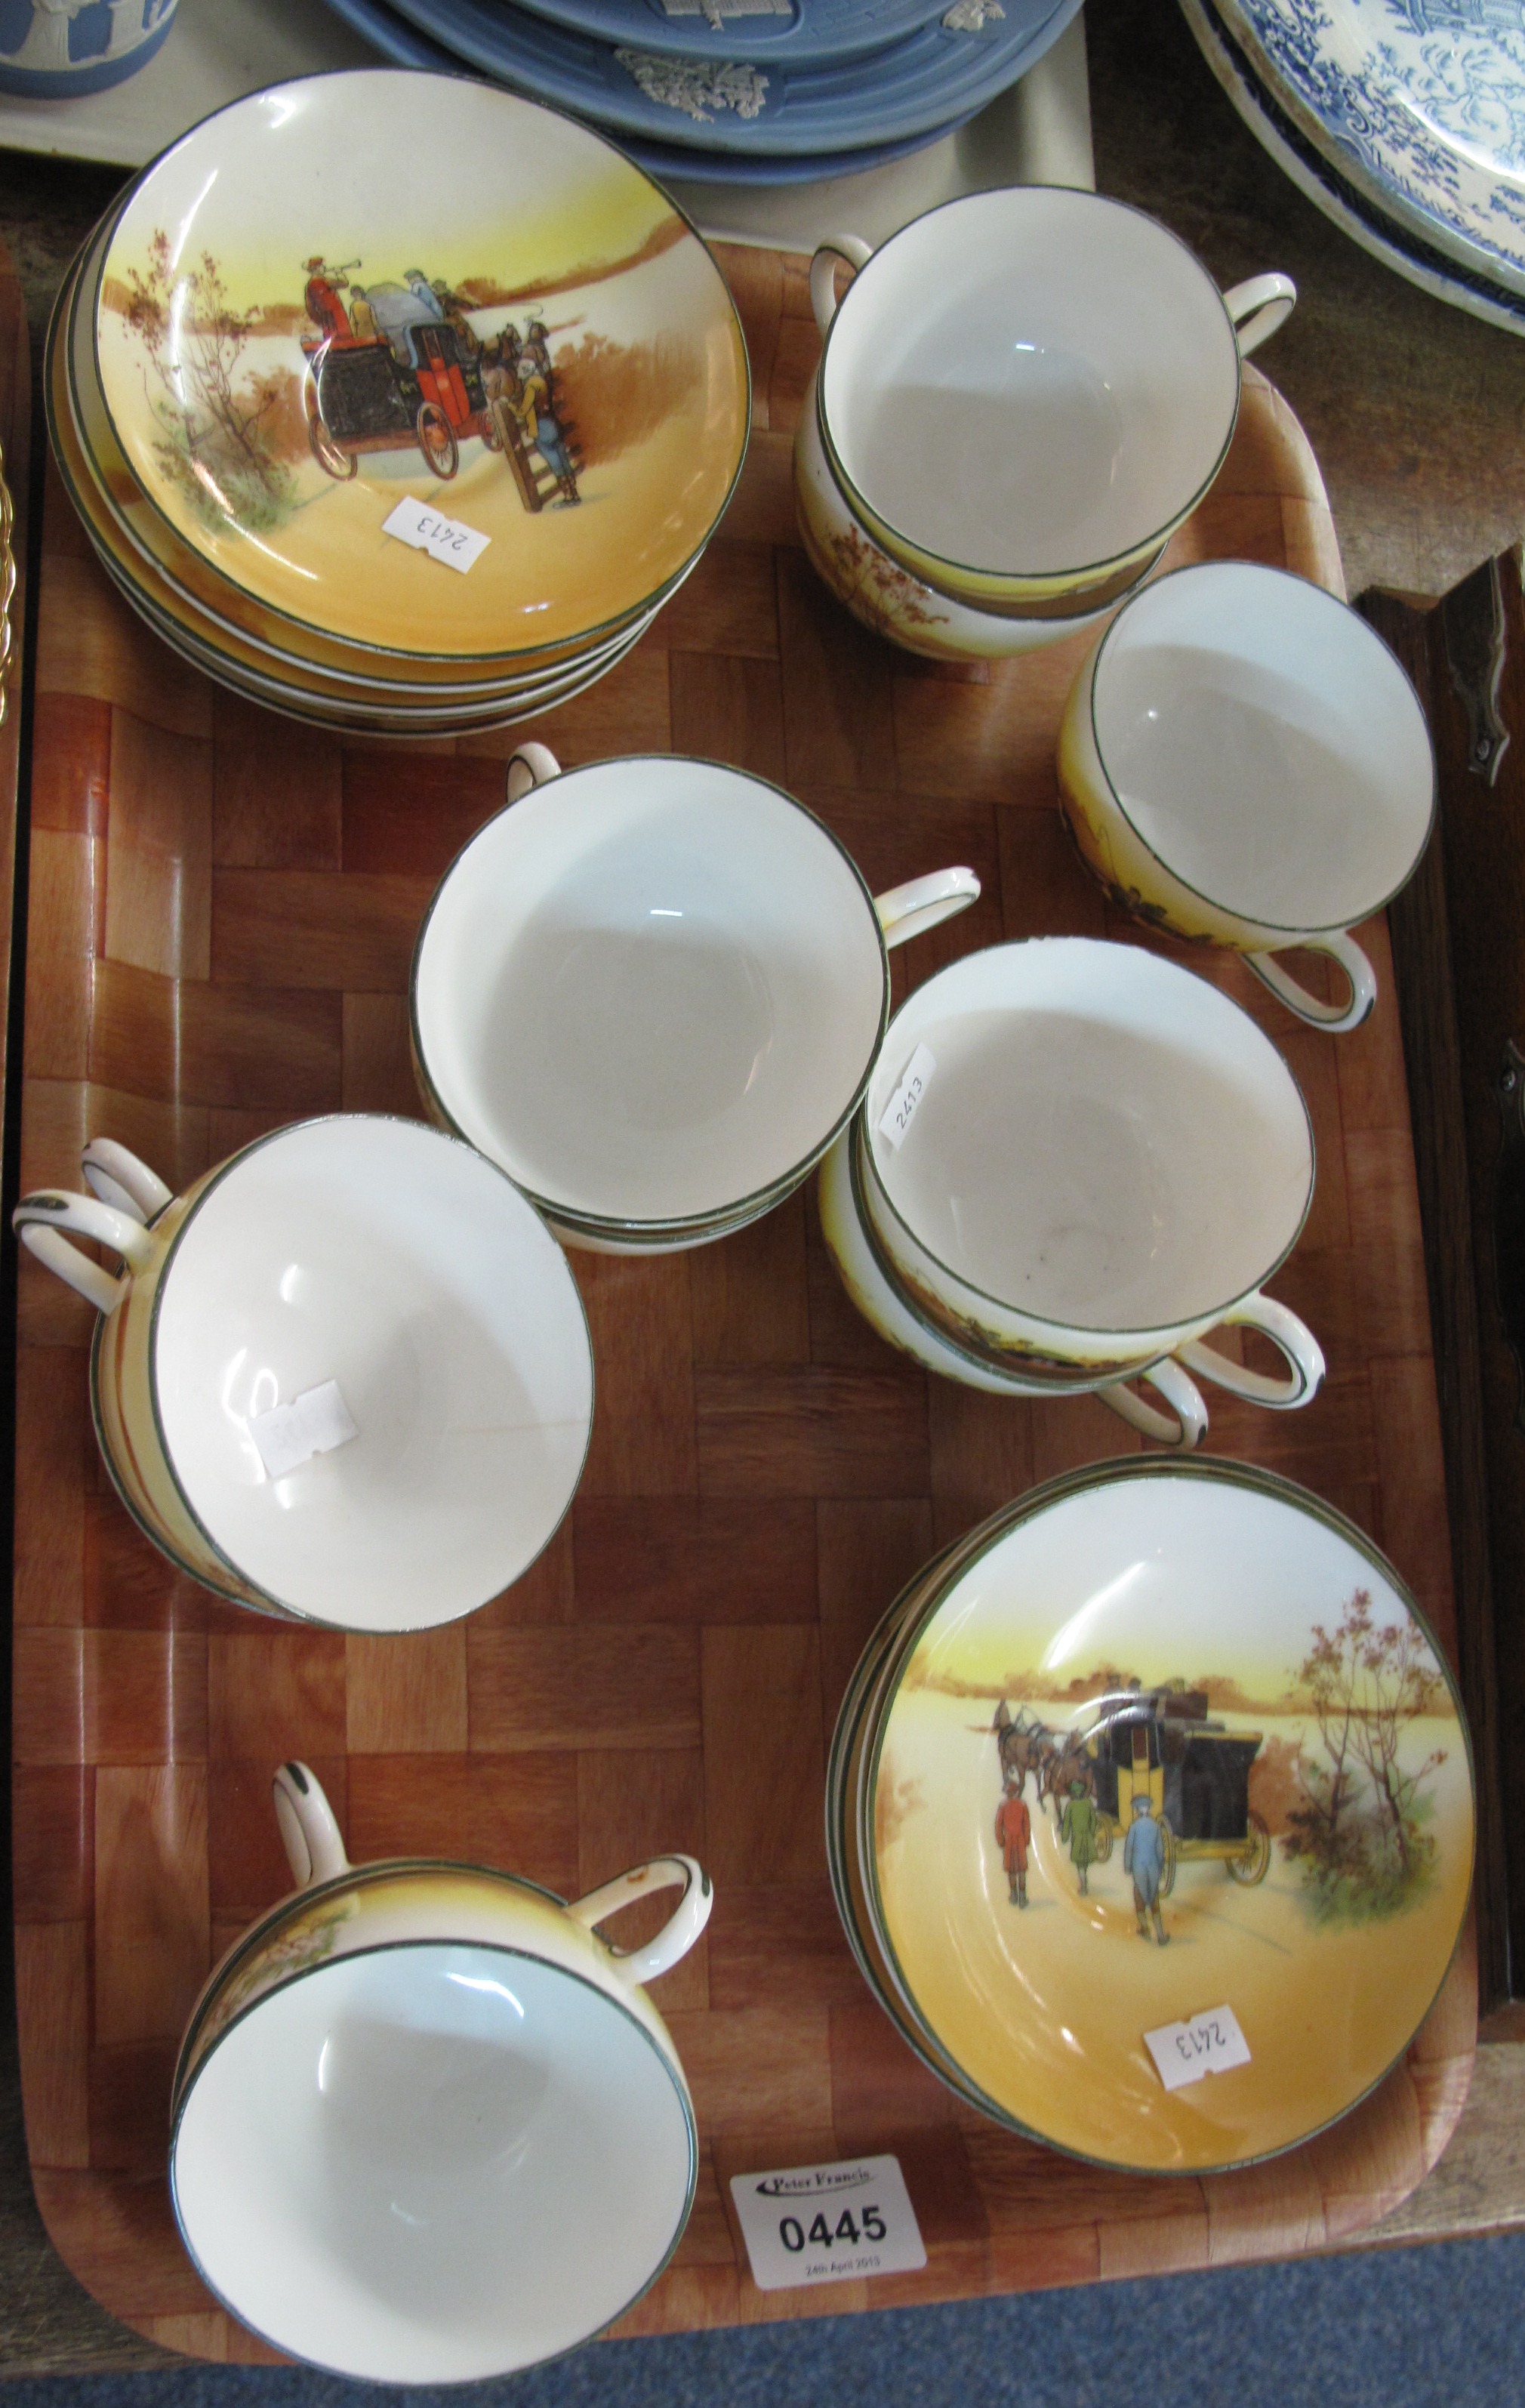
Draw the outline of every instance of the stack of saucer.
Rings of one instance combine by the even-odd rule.
[[[338,15],[398,64],[471,70],[577,114],[661,177],[772,185],[854,175],[915,152],[965,122],[1033,67],[1076,16],[1080,0],[329,0]]]
[[[1327,0],[1316,8],[1300,0],[1181,0],[1183,11],[1211,68],[1244,122],[1300,190],[1362,248],[1424,291],[1513,332],[1525,332],[1525,65],[1518,8],[1410,1],[1374,11],[1357,0]]]
[[[905,648],[934,658],[1002,657],[1057,641],[1088,626],[1143,583],[1221,470],[1237,421],[1241,360],[1284,322],[1296,295],[1286,276],[1263,274],[1222,294],[1180,239],[1140,211],[1088,192],[1029,186],[963,195],[911,222],[875,252],[851,235],[821,246],[811,265],[811,298],[825,347],[803,409],[793,457],[797,510],[804,545],[822,579],[863,624]],[[856,272],[841,301],[835,273],[844,262]]]
[[[134,182],[77,262],[50,329],[47,390],[55,451],[103,565],[131,603],[183,657],[256,701],[336,727],[395,734],[464,733],[540,713],[591,685],[627,652],[706,546],[740,472],[750,409],[746,348],[728,290],[705,245],[651,179],[597,136],[531,101],[463,80],[378,68],[302,79],[238,101],[191,131]],[[398,178],[398,160],[430,158],[428,179]]]
[[[1187,2174],[1249,2163],[1304,2141],[1354,2106],[1401,2057],[1440,1989],[1467,1910],[1475,1808],[1465,1723],[1444,1657],[1398,1574],[1354,1526],[1303,1488],[1242,1463],[1132,1459],[1076,1471],[1030,1492],[944,1552],[905,1589],[869,1641],[842,1704],[828,1767],[826,1832],[832,1884],[849,1944],[878,2002],[915,2053],[970,2105],[1050,2146],[1119,2169]],[[1329,1701],[1338,1680],[1348,1679],[1371,1760],[1390,1749],[1384,1780],[1348,1782],[1350,1742]]]

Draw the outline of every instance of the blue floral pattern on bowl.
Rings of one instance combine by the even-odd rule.
[[[1240,38],[1268,92],[1332,163],[1384,213],[1456,259],[1525,293],[1525,0],[1219,0],[1227,28]]]

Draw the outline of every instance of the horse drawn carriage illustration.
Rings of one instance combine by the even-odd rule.
[[[1064,1797],[1072,1781],[1081,1781],[1096,1803],[1096,1858],[1108,1861],[1119,1833],[1130,1828],[1134,1799],[1143,1795],[1163,1830],[1165,1857],[1159,1888],[1169,1895],[1179,1861],[1221,1860],[1233,1880],[1250,1887],[1264,1880],[1271,1859],[1271,1838],[1264,1821],[1248,1804],[1248,1774],[1262,1742],[1262,1734],[1232,1732],[1209,1715],[1208,1694],[1176,1685],[1147,1691],[1131,1688],[1109,1693],[1097,1700],[1097,1720],[1083,1733],[1055,1733],[1023,1714],[1013,1720],[1003,1700],[995,1721],[1004,1771],[1035,1772],[1040,1799]]]
[[[472,437],[506,458],[526,510],[538,513],[549,500],[578,501],[573,432],[559,413],[545,327],[533,322],[526,338],[510,326],[485,345],[475,333],[458,298],[413,269],[404,284],[350,286],[348,272],[309,260],[305,307],[319,333],[300,341],[306,366],[303,400],[308,444],[320,466],[337,482],[354,478],[361,454],[417,445],[433,475],[447,482],[458,473],[462,443]]]
[[[476,435],[494,452],[504,450],[502,434],[484,390],[479,362],[465,353],[455,327],[446,323],[416,328],[415,358],[403,365],[386,338],[336,336],[302,341],[308,367],[303,394],[308,439],[314,456],[328,475],[340,482],[355,476],[360,455],[365,452],[395,450],[414,440],[434,475],[447,481],[458,472],[461,440]]]

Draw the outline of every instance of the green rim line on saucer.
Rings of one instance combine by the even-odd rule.
[[[659,185],[574,118],[467,79],[378,66],[301,79],[215,111],[147,166],[118,209],[90,306],[98,385],[116,437],[150,505],[191,548],[292,626],[393,655],[461,665],[565,641],[587,645],[655,599],[705,544],[734,490],[745,450],[750,375],[734,306],[707,248]],[[465,578],[423,576],[436,566],[381,538],[381,522],[410,483],[454,477],[463,443],[477,439],[450,494],[452,510],[492,539]],[[447,111],[452,134],[424,185],[396,180],[395,157],[433,112]],[[219,342],[243,434],[234,447],[202,351]],[[348,174],[341,193],[325,177],[330,120],[343,124]],[[256,441],[262,376],[284,396]],[[514,212],[505,170],[534,203]],[[545,633],[529,646],[509,639],[538,620]],[[484,623],[505,631],[485,652]],[[369,460],[398,464],[378,480]]]
[[[205,651],[178,628],[162,621],[143,595],[107,555],[97,552],[98,561],[121,595],[156,636],[189,665],[246,699],[304,724],[362,735],[376,734],[405,739],[435,740],[453,732],[482,734],[545,715],[586,692],[616,666],[645,631],[637,628],[619,653],[587,670],[573,671],[568,681],[550,690],[484,705],[468,712],[457,710],[407,712],[339,706],[244,677],[221,655]]]
[[[1355,1526],[1307,1490],[1259,1468],[1213,1458],[1133,1458],[1065,1474],[1034,1490],[983,1525],[965,1559],[936,1582],[934,1591],[898,1630],[893,1659],[879,1669],[873,1744],[863,1755],[858,1801],[861,1868],[876,1940],[882,1943],[890,1974],[923,2037],[940,2053],[950,2044],[929,2015],[925,1986],[908,1971],[895,1928],[908,1897],[933,1898],[922,1874],[919,1891],[906,1893],[901,1869],[898,1905],[886,1902],[883,1846],[898,1844],[908,1816],[946,1812],[949,1791],[929,1801],[919,1793],[923,1774],[905,1770],[924,1760],[914,1752],[887,1762],[886,1748],[908,1696],[934,1701],[943,1691],[949,1729],[956,1713],[976,1730],[968,1707],[977,1698],[1009,1695],[1019,1668],[1011,1663],[993,1683],[983,1675],[970,1687],[923,1650],[944,1608],[963,1589],[968,1597],[944,1636],[947,1649],[978,1650],[982,1629],[1009,1655],[1013,1642],[1005,1624],[979,1623],[981,1608],[999,1598],[1002,1616],[1037,1614],[1034,1630],[1060,1617],[1054,1670],[1054,1686],[1069,1662],[1118,1647],[1119,1597],[1142,1572],[1103,1585],[1090,1624],[1085,1607],[1064,1621],[1063,1582],[1051,1596],[1041,1548],[1060,1548],[1071,1561],[1086,1529],[1073,1510],[1086,1498],[1098,1507],[1088,1538],[1098,1580],[1112,1560],[1154,1564],[1152,1533],[1173,1512],[1188,1584],[1207,1563],[1203,1549],[1243,1515],[1233,1499],[1249,1500],[1261,1551],[1234,1564],[1239,1585],[1261,1583],[1261,1641],[1272,1631],[1271,1594],[1297,1644],[1312,1651],[1297,1678],[1304,1684],[1324,1677],[1317,1668],[1345,1665],[1357,1681],[1356,1720],[1369,1722],[1379,1776],[1350,1778],[1335,1813],[1347,1812],[1352,1822],[1342,1846],[1358,1854],[1337,1863],[1319,1833],[1318,1800],[1328,1800],[1328,1774],[1318,1770],[1317,1736],[1301,1780],[1306,1824],[1290,1853],[1260,1823],[1261,1855],[1250,1868],[1248,1841],[1217,1837],[1217,1807],[1207,1841],[1193,1837],[1191,1820],[1205,1809],[1188,1805],[1158,1897],[1169,1893],[1176,1861],[1185,1857],[1197,1880],[1196,1858],[1247,1858],[1224,1898],[1239,1912],[1261,1897],[1267,1868],[1276,1866],[1289,1876],[1270,1885],[1258,1919],[1276,1921],[1305,1985],[1311,1984],[1318,2005],[1299,2007],[1291,1970],[1275,1971],[1276,1948],[1260,1956],[1233,1938],[1229,1958],[1215,1935],[1225,1917],[1203,1906],[1200,1889],[1178,1898],[1172,1911],[1174,1936],[1196,1944],[1167,1956],[1151,1942],[1147,1957],[1134,1955],[1134,1937],[1151,1938],[1136,1896],[1137,1935],[1110,1898],[1075,1897],[1067,1872],[1055,1891],[1053,1870],[1033,1865],[1048,1904],[1069,1915],[1053,1929],[1075,1940],[1067,1954],[1033,1956],[1019,1984],[1007,1972],[993,1990],[971,1926],[956,1951],[963,1990],[951,1989],[957,2012],[1010,2091],[1047,2083],[1041,2106],[995,2097],[970,2071],[961,2045],[962,2090],[995,2119],[1070,2156],[1130,2171],[1202,2172],[1258,2162],[1310,2139],[1361,2103],[1401,2058],[1442,1986],[1464,1928],[1475,1834],[1475,1786],[1470,1741],[1453,1677],[1424,1616],[1392,1567]],[[1076,1751],[1090,1747],[1092,1767],[1110,1752],[1119,1765],[1118,1812],[1121,1814],[1128,1763],[1105,1733],[1178,1712],[1183,1731],[1203,1730],[1208,1752],[1226,1742],[1247,1763],[1267,1744],[1259,1729],[1238,1740],[1232,1725],[1211,1720],[1214,1713],[1273,1720],[1272,1712],[1253,1698],[1210,1707],[1188,1689],[1176,1709],[1159,1702],[1174,1694],[1169,1683],[1131,1692],[1120,1674],[1088,1672],[1064,1691],[1072,1718],[1103,1707],[1103,1719],[1086,1732],[1048,1732],[1060,1772]],[[1144,2028],[1179,2014],[1207,2010],[1235,1982],[1259,2066],[1236,2090],[1217,2076],[1206,2091],[1165,2093],[1140,2047]],[[1036,2000],[1053,2023],[1090,2036],[1090,2081],[1103,2085],[1099,2099],[1085,2088],[1085,2037],[1069,2093],[1041,2054],[1017,2060],[1003,2037],[1007,2012],[1030,2016],[1029,2048],[1041,2046]],[[1310,1547],[1309,1561],[1342,1589],[1355,1579],[1338,1630],[1329,1633],[1338,1609],[1334,1596],[1323,1610],[1302,1594],[1304,1577],[1284,1547],[1264,1553],[1271,1527]],[[1125,1649],[1201,1643],[1204,1632],[1179,1640],[1161,1621],[1157,1601],[1139,1612],[1139,1632],[1119,1641]],[[1005,1910],[976,1886],[966,1909],[936,1894],[936,1928],[948,1912],[976,1913],[997,1930]],[[1385,1764],[1394,1835],[1380,1879],[1360,1849],[1377,1844],[1389,1813],[1376,1793]],[[1316,1707],[1289,1689],[1280,1705],[1304,1731],[1290,1761],[1300,1765],[1308,1725],[1318,1721]],[[1221,1657],[1252,1642],[1242,1607],[1213,1641]],[[1403,1744],[1412,1724],[1427,1720],[1440,1728],[1424,1730],[1408,1751],[1443,1740],[1418,1766],[1404,1761]],[[1019,1917],[1012,1946],[1040,1948],[1041,1927]],[[1178,1627],[1187,1633],[1204,1611],[1202,1596],[1178,1605]],[[1132,1742],[1135,1766],[1189,1764],[1190,1758],[1141,1755],[1136,1736]],[[1112,2130],[1134,2133],[1133,2145],[1124,2154],[1109,2144]],[[1128,1977],[1120,2005],[1102,1975]],[[877,1829],[881,1803],[887,1803],[892,1828],[886,1842]],[[1109,2145],[1084,2145],[1081,2129],[1096,2134],[1106,2128]],[[1014,1538],[1023,1541],[1004,1568],[994,1558]],[[1034,1544],[1031,1533],[1051,1513],[1061,1518]],[[1086,1977],[1063,1987],[1054,1966]],[[1142,1770],[1132,1777],[1132,1793],[1143,1807]],[[1406,1917],[1424,1916],[1426,1928],[1404,1932]],[[1233,1674],[1220,1671],[1212,1677],[1233,1695]],[[1312,2031],[1323,2030],[1325,2048],[1309,2049]],[[1148,1770],[1154,1795],[1169,1774]],[[1113,1812],[1104,1797],[1095,1811],[1103,1822]],[[1175,1571],[1178,1598],[1187,1598],[1179,1566]],[[1373,2016],[1386,2016],[1386,2029],[1373,2033]],[[1111,1840],[1092,1856],[1110,1861]],[[1094,1575],[1083,1568],[1072,1576],[1082,1584]],[[1154,1899],[1154,1941],[1162,1934]],[[1090,1771],[1093,1798],[1104,1784]],[[1226,1756],[1213,1782],[1228,1776]],[[886,1801],[879,1798],[884,1781],[892,1784]],[[1194,1484],[1165,1493],[1163,1484]],[[1280,1780],[1277,1756],[1268,1777]],[[1149,1812],[1162,1815],[1157,1794]],[[1141,1484],[1154,1495],[1129,1495]],[[1273,1670],[1269,1654],[1259,1676]],[[1300,2107],[1297,2083],[1307,2086]],[[1057,1868],[1061,1842],[1051,1848]],[[1231,1935],[1241,1928],[1230,1915]]]

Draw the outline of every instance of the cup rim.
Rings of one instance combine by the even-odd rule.
[[[1431,744],[1430,806],[1424,832],[1408,869],[1390,889],[1353,916],[1332,922],[1291,924],[1276,922],[1206,893],[1166,859],[1136,823],[1117,785],[1104,750],[1098,722],[1098,693],[1112,637],[1135,605],[1145,602],[1145,587],[1125,597],[1100,637],[1091,658],[1087,709],[1090,734],[1109,799],[1147,853],[1182,889],[1215,910],[1274,931],[1286,939],[1344,932],[1384,910],[1408,884],[1430,841],[1438,806],[1437,780],[1432,740]],[[1257,575],[1284,580],[1316,596],[1357,623],[1390,659],[1404,681],[1428,736],[1428,722],[1413,681],[1397,655],[1354,605],[1327,587],[1277,564],[1221,559],[1181,563],[1151,580],[1147,590],[1150,595],[1172,580],[1226,568],[1254,571]]]
[[[696,2196],[699,2157],[695,2113],[678,2058],[663,2024],[664,2046],[629,2002],[603,1985],[530,1948],[476,1939],[461,1940],[433,1937],[379,1942],[294,1971],[244,2004],[209,2042],[180,2087],[180,2069],[178,2063],[168,2152],[168,2187],[178,2232],[196,2272],[227,2313],[266,2343],[299,2363],[328,2373],[350,2374],[350,2371],[305,2355],[259,2327],[213,2282],[193,2244],[181,2206],[178,2177],[178,2152],[183,2120],[201,2076],[228,2038],[274,1996],[334,1970],[336,1963],[353,1963],[366,1957],[443,1946],[463,1946],[519,1961],[534,1962],[580,1985],[625,2017],[645,2041],[669,2078],[683,2117],[688,2155],[687,2183],[681,2211],[659,2261],[638,2288],[613,2315],[545,2358],[528,2359],[517,2372],[557,2361],[610,2329],[643,2298],[669,2265],[686,2229]],[[367,1866],[301,1894],[306,1897],[341,1885]],[[434,2376],[415,2379],[438,2383],[494,2379],[491,2374],[477,2377]],[[541,1894],[561,1907],[566,1904],[549,1890]],[[497,1878],[510,1883],[519,1877],[500,1873]],[[449,1870],[489,1870],[450,1865]],[[436,1860],[443,1870],[449,1860]]]
[[[1025,1376],[1006,1358],[983,1354],[935,1323],[911,1290],[905,1287],[864,1207],[859,1140],[862,1126],[861,1119],[848,1137],[847,1171],[849,1201],[872,1263],[897,1302],[927,1338],[973,1368],[1010,1381],[1009,1393],[1040,1400],[1091,1394],[1146,1374],[1168,1356],[1169,1350],[1155,1351],[1143,1359],[1105,1369],[1098,1376],[1073,1381]],[[1062,1371],[1065,1367],[1056,1358],[1041,1358]],[[956,1370],[942,1375],[956,1379]]]
[[[832,434],[826,396],[826,372],[833,337],[862,280],[891,251],[897,238],[936,215],[989,197],[984,192],[954,195],[912,218],[885,240],[856,273],[828,323],[818,366],[817,413],[827,462],[854,516],[862,518],[868,531],[882,530],[894,540],[887,546],[902,566],[908,566],[893,549],[897,543],[943,569],[949,578],[984,580],[997,593],[1003,584],[1068,591],[1078,579],[1098,580],[1152,545],[1162,549],[1169,537],[1200,504],[1220,474],[1233,439],[1242,400],[1244,360],[1221,289],[1191,247],[1151,211],[1107,194],[1054,182],[999,188],[1008,200],[1016,194],[1061,194],[1077,203],[1117,210],[1142,220],[1183,252],[1218,302],[1229,337],[1234,366],[1235,399],[1213,466],[1190,497],[1158,528],[1147,533],[1135,543],[1092,561],[1047,569],[987,569],[932,552],[879,514],[848,472]],[[964,599],[962,590],[954,589],[946,598]]]
[[[469,1860],[420,1855],[370,1859],[286,1892],[249,1924],[212,1968],[196,1998],[182,2034],[171,2086],[172,2100],[178,2099],[198,2035],[226,1981],[259,1945],[277,1935],[283,1923],[306,1912],[315,1901],[399,1876],[440,1874],[465,1875],[528,1891],[544,1901],[565,1911],[569,1902],[547,1886],[528,1877]]]
[[[1475,1756],[1459,1681],[1446,1651],[1404,1575],[1355,1523],[1312,1490],[1265,1467],[1225,1455],[1139,1454],[1082,1466],[1044,1482],[999,1511],[968,1538],[969,1553],[955,1568],[955,1583],[1018,1527],[1072,1496],[1134,1480],[1197,1479],[1265,1495],[1333,1530],[1363,1557],[1401,1598],[1433,1655],[1462,1738],[1472,1807],[1472,1857],[1466,1897],[1476,1863],[1478,1811]],[[1359,2094],[1311,2128],[1269,2149],[1204,2167],[1143,2169],[1187,2179],[1267,2162],[1331,2129],[1375,2090],[1403,2058],[1444,1987],[1467,1933],[1469,1917],[1466,1903],[1428,2004],[1404,2042]],[[888,1723],[908,1656],[950,1592],[947,1567],[931,1592],[911,1615],[894,1641],[901,1651],[891,1684],[879,1700],[872,1743],[861,1756],[857,1805],[875,1795]],[[1098,2156],[1055,2139],[994,2101],[966,2074],[966,2096],[999,2123],[1071,2158],[1113,2170],[1140,2171],[1135,2161]],[[908,2002],[915,1995],[901,1968],[883,1918],[877,1850],[860,1851],[860,1873],[877,1940]],[[930,2041],[936,2039],[932,2026],[918,2009],[917,2019]]]
[[[594,770],[679,760],[767,790],[803,815],[826,838],[849,870],[864,904],[879,950],[881,994],[877,1033],[851,1097],[803,1160],[746,1195],[702,1212],[652,1219],[595,1213],[566,1206],[516,1178],[488,1155],[547,1220],[586,1235],[656,1246],[667,1235],[677,1240],[711,1231],[719,1238],[785,1199],[805,1178],[860,1108],[891,1025],[891,972],[888,949],[871,888],[846,844],[820,815],[775,781],[702,754],[647,752],[616,755],[575,765],[503,806],[464,840],[440,878],[420,924],[408,973],[409,1030],[417,1076],[429,1110],[446,1130],[479,1153],[481,1147],[450,1111],[430,1069],[420,1022],[419,996],[424,948],[435,915],[449,884],[474,846],[520,804]]]
[[[337,1122],[386,1123],[451,1143],[465,1144],[455,1132],[436,1129],[398,1113],[355,1113],[339,1111],[311,1115],[257,1137],[214,1167],[171,1238],[158,1271],[146,1336],[149,1395],[155,1440],[177,1496],[192,1528],[238,1585],[234,1601],[313,1627],[391,1637],[449,1627],[481,1609],[500,1589],[440,1620],[366,1626],[334,1620],[284,1599],[240,1566],[209,1530],[187,1489],[164,1426],[156,1367],[160,1316],[176,1254],[203,1206],[239,1165],[263,1148],[307,1130]],[[566,1280],[576,1300],[588,1352],[590,1398],[588,1422],[577,1469],[559,1514],[534,1553],[512,1577],[520,1581],[546,1552],[571,1509],[591,1452],[596,1393],[596,1363],[585,1300],[568,1264]],[[564,1253],[531,1198],[495,1164],[466,1144],[465,1151],[485,1164],[532,1212],[547,1240],[565,1261]],[[107,1321],[98,1315],[92,1353],[92,1399],[98,1440],[103,1435],[96,1405],[98,1355]],[[101,1444],[120,1496],[123,1491],[108,1449]],[[192,1578],[207,1586],[204,1571],[185,1566]],[[157,1531],[147,1532],[163,1553],[165,1541]],[[141,1514],[130,1507],[139,1526],[145,1527]]]
[[[981,952],[1010,952],[1032,945],[1088,946],[1141,957],[1165,971],[1196,982],[1248,1025],[1290,1084],[1301,1108],[1307,1135],[1308,1168],[1305,1190],[1297,1223],[1276,1256],[1250,1283],[1215,1306],[1204,1306],[1169,1320],[1129,1330],[1068,1321],[1000,1297],[948,1264],[906,1221],[886,1188],[876,1161],[866,1117],[866,1096],[858,1111],[863,1133],[867,1182],[899,1229],[948,1279],[998,1312],[1047,1328],[1081,1332],[1088,1338],[1142,1338],[1146,1354],[1154,1339],[1162,1340],[1154,1360],[1172,1351],[1174,1334],[1188,1326],[1214,1327],[1236,1305],[1273,1277],[1295,1249],[1310,1212],[1317,1182],[1317,1141],[1311,1115],[1302,1086],[1277,1047],[1247,1011],[1208,980],[1141,946],[1110,939],[1063,936],[1018,939]],[[934,973],[908,995],[892,1015],[880,1044],[880,1059],[887,1049],[889,1035],[904,1013],[941,978],[976,955],[970,954]]]
[[[569,109],[524,93],[489,85],[484,88],[558,119],[577,133],[591,136],[656,191],[705,252],[728,308],[741,366],[740,439],[732,476],[705,534],[673,575],[686,571],[708,547],[734,498],[748,456],[754,394],[750,357],[735,300],[714,251],[687,209],[660,182],[598,129]],[[96,386],[115,439],[131,467],[131,454],[121,436],[100,374],[99,294],[114,241],[126,210],[171,154],[226,114],[260,95],[244,93],[220,104],[165,143],[138,169],[110,206],[98,273],[89,293],[76,295],[88,307],[91,353]],[[270,91],[347,78],[429,79],[439,83],[458,82],[481,92],[483,79],[467,72],[373,61],[282,78]],[[317,619],[306,620],[261,598],[261,605],[302,636],[316,633],[331,640],[356,642],[390,660],[454,663],[511,658],[500,650],[488,653],[420,652],[409,647],[363,644],[363,639],[344,638]],[[591,645],[624,622],[600,620],[579,629],[571,642]],[[135,481],[155,515],[177,535],[180,531],[135,472]],[[659,607],[673,585],[671,576],[636,603],[635,609]]]

